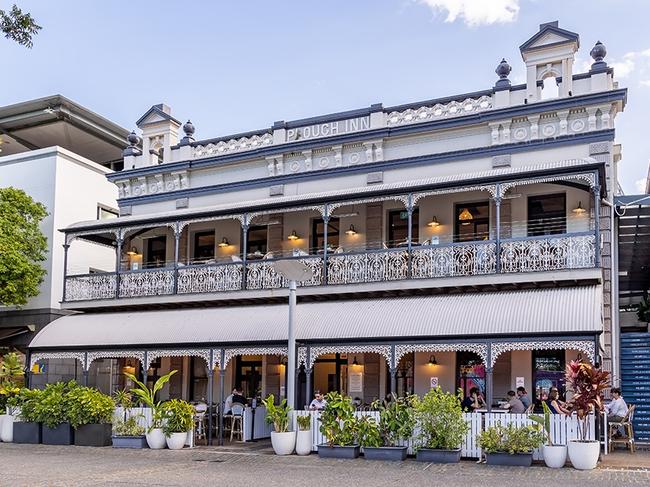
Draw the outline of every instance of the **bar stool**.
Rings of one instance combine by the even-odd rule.
[[[206,417],[207,405],[203,403],[199,403],[194,406],[195,412],[194,418],[195,428],[195,440],[202,439],[207,441],[207,433],[206,435],[207,426]]]
[[[624,419],[620,422],[609,422],[608,425],[609,429],[608,433],[609,445],[609,450],[612,451],[613,444],[618,443],[623,443],[630,448],[630,452],[634,453],[636,449],[633,426],[633,422],[635,409],[635,405],[630,404],[628,407],[628,411]],[[614,439],[613,436],[620,428],[623,428],[626,438]]]
[[[239,440],[244,442],[243,433],[243,422],[244,406],[240,404],[233,404],[231,409],[230,442],[232,442],[234,436],[239,435]]]

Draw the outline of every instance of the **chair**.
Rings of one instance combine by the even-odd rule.
[[[608,434],[609,450],[612,451],[612,445],[615,443],[623,443],[630,448],[630,452],[634,453],[636,449],[635,444],[633,425],[635,406],[630,404],[626,415],[621,422],[608,422]],[[625,438],[614,439],[613,436],[620,428],[623,428],[626,436]]]
[[[206,413],[208,409],[206,403],[199,403],[194,406],[195,412],[193,417],[195,425],[194,433],[195,435],[195,441],[199,439],[203,439],[207,441],[207,436],[206,432],[207,428]]]
[[[274,257],[274,256],[273,252],[268,252],[261,258],[264,260],[273,259]]]
[[[239,435],[239,440],[244,442],[243,433],[243,422],[244,406],[240,404],[233,404],[231,411],[230,443],[235,435]]]

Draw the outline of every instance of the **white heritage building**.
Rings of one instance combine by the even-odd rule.
[[[137,122],[142,139],[132,132],[124,157],[124,170],[106,176],[119,188],[119,219],[80,222],[64,229],[67,272],[63,286],[63,308],[82,312],[57,319],[31,342],[31,364],[54,358],[75,359],[87,383],[123,386],[122,369],[135,370],[152,381],[171,369],[179,369],[163,396],[218,402],[233,385],[241,385],[247,397],[284,394],[287,345],[288,289],[272,265],[280,259],[298,259],[313,269],[313,278],[298,288],[297,330],[299,371],[296,407],[302,408],[316,391],[340,390],[367,403],[390,392],[423,394],[435,383],[449,390],[479,386],[491,403],[519,385],[537,391],[555,384],[562,388],[564,363],[579,356],[600,363],[618,379],[616,297],[612,284],[612,202],[616,189],[620,149],[615,143],[614,117],[625,108],[626,89],[620,89],[604,59],[606,47],[599,43],[590,51],[594,61],[588,73],[573,72],[579,36],[549,22],[520,47],[527,71],[526,85],[512,85],[508,78],[511,68],[505,60],[498,65],[496,85],[482,91],[390,107],[382,105],[295,121],[274,123],[272,127],[230,136],[195,141],[193,124],[175,119],[166,105],[154,105]],[[77,257],[72,246],[77,239],[115,249],[115,266],[86,274],[70,273]]]

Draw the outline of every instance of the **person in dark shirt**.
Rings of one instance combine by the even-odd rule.
[[[241,389],[236,389],[232,396],[232,402],[233,404],[238,403],[244,406],[248,405],[247,404],[247,399],[243,396],[241,392],[242,392]]]
[[[473,412],[478,409],[485,407],[485,403],[477,387],[472,387],[470,390],[470,394],[462,401],[461,406],[464,412]]]

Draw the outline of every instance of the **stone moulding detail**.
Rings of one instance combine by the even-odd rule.
[[[396,111],[390,112],[387,116],[387,122],[388,126],[395,126],[404,125],[433,120],[449,118],[480,112],[492,109],[493,105],[491,96],[486,95],[478,98],[470,98],[460,101],[453,101],[443,104],[437,104],[430,106],[423,106],[416,109],[411,108],[401,111]]]
[[[198,145],[193,150],[193,158],[197,159],[200,158],[233,153],[262,148],[273,145],[273,135],[270,133],[265,133],[261,135],[253,135],[249,137],[241,137],[215,143],[209,143],[205,145]]]

